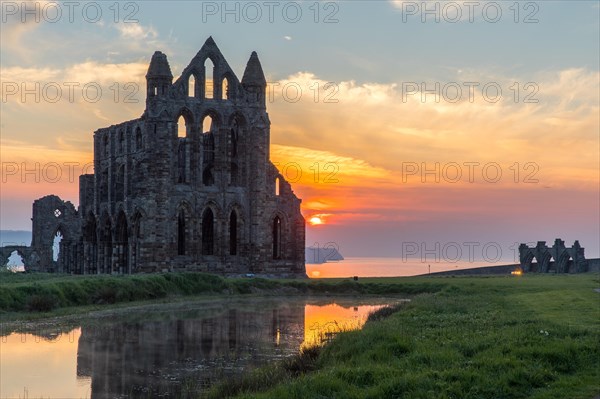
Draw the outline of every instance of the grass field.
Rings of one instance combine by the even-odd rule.
[[[356,282],[342,279],[300,280],[227,279],[211,275],[192,273],[125,276],[70,276],[33,274],[7,275],[0,275],[0,315],[3,320],[37,318],[124,305],[137,301],[180,299],[195,295],[227,296],[234,295],[381,295],[400,294],[413,300],[399,308],[384,311],[367,323],[362,330],[341,333],[323,348],[309,348],[295,357],[251,372],[239,380],[215,386],[206,396],[213,398],[313,398],[502,399],[530,398],[541,399],[591,399],[600,394],[600,293],[594,291],[600,284],[599,274],[569,275],[535,275],[492,277],[442,277],[364,278]],[[193,397],[195,383],[191,381],[185,397]]]
[[[308,353],[274,367],[257,370],[242,381],[214,387],[209,397],[264,398],[325,398],[492,399],[526,398],[547,399],[591,399],[600,394],[600,294],[592,289],[600,287],[598,275],[536,275],[517,277],[407,278],[400,281],[415,283],[426,281],[446,284],[442,291],[419,295],[409,304],[381,320],[368,322],[362,330],[343,333],[315,354]],[[394,283],[388,279],[379,282]]]

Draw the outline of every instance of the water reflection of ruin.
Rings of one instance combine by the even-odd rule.
[[[296,352],[304,339],[304,303],[291,303],[278,306],[269,311],[261,310],[256,311],[235,309],[224,309],[216,314],[199,318],[181,319],[175,318],[165,321],[114,324],[102,327],[83,327],[79,343],[77,365],[78,376],[90,376],[92,380],[92,398],[112,398],[120,395],[152,397],[165,393],[176,394],[183,380],[188,379],[207,385],[213,380],[241,373],[241,369],[265,364],[270,360]]]

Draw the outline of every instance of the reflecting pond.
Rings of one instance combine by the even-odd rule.
[[[18,329],[22,333],[0,330],[0,398],[114,398],[135,396],[146,397],[179,397],[190,384],[196,388],[209,386],[216,381],[238,375],[247,370],[296,353],[304,345],[319,343],[341,330],[361,328],[370,312],[391,303],[398,303],[400,299],[282,298],[254,299],[243,298],[156,305],[101,312],[81,319],[64,327],[39,323]]]

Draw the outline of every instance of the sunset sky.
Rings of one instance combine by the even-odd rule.
[[[421,2],[396,1],[274,2],[270,9],[264,2],[248,3],[223,2],[120,2],[76,3],[71,20],[65,3],[32,2],[27,6],[40,11],[38,23],[34,14],[22,14],[21,2],[2,1],[1,48],[1,229],[30,230],[32,200],[53,193],[78,205],[78,176],[92,159],[92,132],[98,128],[139,117],[144,110],[145,74],[154,50],[166,53],[176,78],[211,35],[240,80],[251,51],[257,51],[269,83],[268,111],[271,121],[271,157],[302,199],[305,219],[320,218],[322,224],[307,226],[307,245],[334,242],[344,256],[402,256],[405,243],[424,243],[429,248],[456,243],[466,249],[465,243],[479,243],[474,255],[482,259],[482,246],[497,242],[504,260],[514,259],[514,243],[563,238],[569,246],[578,238],[589,258],[599,256],[600,226],[600,85],[599,64],[600,10],[598,1],[479,2],[471,10],[466,2],[429,2],[430,14],[422,14]],[[94,103],[95,87],[102,87],[102,96]]]

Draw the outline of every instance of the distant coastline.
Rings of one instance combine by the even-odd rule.
[[[335,247],[305,247],[305,264],[321,264],[333,261],[340,261],[345,259]]]

